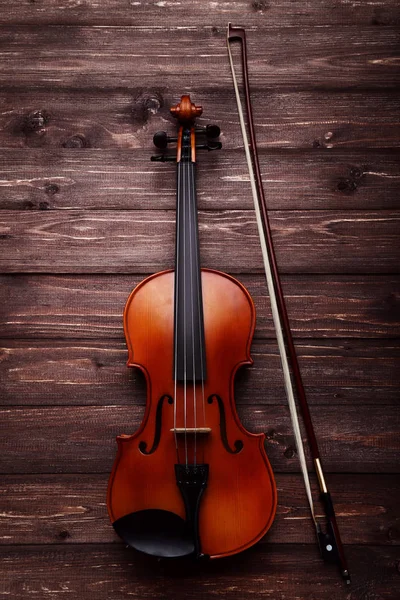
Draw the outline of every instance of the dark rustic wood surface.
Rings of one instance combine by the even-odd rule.
[[[317,3],[305,3],[300,0],[277,0],[273,2],[266,0],[238,0],[218,3],[211,0],[188,0],[184,2],[143,2],[132,0],[126,3],[115,0],[86,0],[82,3],[78,0],[31,0],[19,12],[6,0],[0,0],[0,23],[13,25],[27,23],[34,25],[52,24],[119,25],[150,26],[159,29],[164,26],[178,26],[183,18],[184,24],[190,26],[206,25],[216,27],[225,27],[228,18],[236,22],[245,22],[249,27],[263,25],[264,28],[274,28],[278,26],[353,25],[365,25],[384,26],[400,24],[400,13],[397,0],[376,0],[362,3],[336,2],[329,0],[321,0]]]
[[[80,152],[57,147],[54,142],[53,148],[17,149],[0,150],[0,161],[3,167],[0,183],[0,208],[11,210],[41,210],[54,209],[117,210],[158,209],[173,210],[175,206],[175,186],[170,165],[148,163],[148,149],[113,149],[103,150],[86,148]],[[399,157],[397,153],[366,149],[335,148],[327,152],[318,152],[314,149],[284,152],[274,149],[260,151],[260,162],[264,179],[268,184],[268,202],[271,210],[303,210],[398,209]],[[252,199],[248,194],[249,179],[243,149],[229,151],[225,149],[217,159],[212,153],[202,155],[202,169],[198,169],[198,202],[200,210],[215,209],[252,209]],[[17,143],[23,146],[29,143],[29,138],[24,138]],[[367,131],[362,139],[363,145],[375,140],[367,140]],[[382,132],[383,128],[380,122],[376,129]],[[146,133],[147,145],[151,132]],[[46,129],[45,143],[49,140]],[[394,130],[391,124],[387,131]]]
[[[399,306],[400,72],[399,37],[400,7],[397,0],[304,2],[299,0],[159,1],[28,0],[17,4],[0,0],[0,471],[0,596],[11,600],[76,598],[80,600],[165,599],[382,600],[398,598],[399,582]],[[267,433],[266,447],[277,479],[280,506],[271,532],[250,551],[229,560],[197,566],[150,562],[125,549],[109,525],[105,504],[107,478],[115,453],[115,434],[134,432],[144,411],[145,387],[142,375],[127,369],[121,316],[128,293],[146,274],[173,266],[175,182],[172,166],[149,163],[152,135],[158,129],[174,130],[168,109],[186,91],[205,109],[200,123],[217,122],[222,128],[223,151],[199,157],[198,189],[202,263],[234,274],[247,286],[255,301],[258,319],[252,352],[254,365],[237,376],[237,409],[246,428]],[[295,450],[264,279],[247,172],[225,47],[227,20],[247,27],[250,71],[262,171],[290,319],[311,408],[353,578],[351,589],[344,586],[335,568],[324,565],[318,555]]]
[[[52,155],[59,156],[64,148],[131,149],[133,153],[124,155],[123,161],[143,160],[147,157],[149,139],[153,132],[173,125],[168,110],[175,101],[171,88],[159,87],[152,81],[147,81],[147,89],[139,86],[134,77],[125,86],[117,87],[114,81],[106,82],[104,87],[76,87],[73,80],[68,87],[61,88],[45,81],[29,89],[12,86],[6,80],[0,90],[0,99],[7,109],[0,117],[0,145],[30,148],[52,147]],[[252,87],[255,117],[263,134],[258,136],[260,149],[278,150],[280,157],[282,149],[352,149],[356,152],[362,149],[399,147],[398,98],[394,91],[377,89],[365,94],[364,90],[312,89],[284,90],[282,86],[265,88],[261,85]],[[245,167],[240,128],[236,115],[235,100],[227,82],[214,88],[194,88],[198,102],[204,106],[204,113],[198,123],[207,123],[206,114],[212,110],[214,121],[221,124],[225,156],[220,158],[216,167],[226,171],[224,158],[236,166],[231,176],[236,175],[236,169]],[[103,168],[117,167],[120,175],[127,169],[122,161],[108,159],[106,164],[99,162]],[[380,170],[369,166],[370,159],[378,160],[379,154],[364,158],[366,176],[371,171],[379,176]],[[275,163],[270,152],[266,155],[265,168],[270,170]],[[227,159],[226,151],[238,148],[242,149],[234,159]],[[318,161],[326,160],[332,153],[325,156],[314,152],[309,158]],[[205,163],[207,174],[213,163],[211,156]],[[144,176],[154,172],[154,166],[144,170]],[[64,154],[71,162],[77,155]],[[297,171],[295,161],[288,173]],[[47,163],[50,168],[54,159],[50,155]],[[84,161],[94,155],[86,151]],[[351,161],[351,153],[341,157]]]
[[[115,537],[106,517],[104,494],[107,484],[106,474],[74,475],[63,474],[39,475],[24,475],[3,475],[0,489],[4,499],[4,510],[14,516],[6,521],[3,530],[4,536],[0,540],[0,545],[45,543],[54,545],[65,539],[67,544],[86,543],[115,543]],[[399,514],[397,510],[397,499],[400,492],[400,484],[397,475],[359,474],[355,480],[350,474],[331,474],[330,479],[332,492],[337,498],[337,513],[341,520],[343,537],[345,544],[395,545],[398,541]],[[314,545],[314,532],[309,520],[309,511],[300,474],[277,473],[277,484],[279,497],[278,518],[269,535],[262,540],[263,545],[294,543]],[[368,499],[365,495],[368,488]]]

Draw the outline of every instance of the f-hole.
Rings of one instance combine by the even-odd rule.
[[[153,443],[150,449],[151,450],[147,450],[147,444],[144,440],[139,443],[139,449],[142,454],[147,455],[154,453],[157,448],[159,444],[161,435],[162,419],[162,412],[164,400],[167,400],[169,404],[173,404],[173,398],[168,395],[163,395],[159,400],[157,406],[156,413],[155,426],[155,430]]]
[[[221,397],[216,394],[213,394],[208,397],[208,403],[212,404],[214,399],[216,399],[219,408],[220,416],[220,427],[221,439],[223,444],[226,451],[232,454],[238,454],[243,448],[244,445],[242,440],[236,440],[234,443],[234,449],[230,446],[227,438],[226,425],[226,421],[224,405]]]

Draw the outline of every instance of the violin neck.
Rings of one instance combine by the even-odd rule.
[[[182,158],[177,164],[177,191],[176,236],[175,284],[174,363],[174,379],[179,382],[193,383],[206,380],[206,369],[204,327],[199,246],[195,174],[195,163],[190,160],[190,152],[186,152],[186,145],[190,150],[190,130],[184,130],[182,138]]]

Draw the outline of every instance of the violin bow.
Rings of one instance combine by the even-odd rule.
[[[255,210],[272,313],[283,371],[284,381],[301,469],[308,501],[321,555],[324,561],[337,563],[344,581],[350,585],[351,580],[337,523],[332,499],[325,480],[317,441],[309,409],[289,321],[278,269],[260,170],[254,125],[248,76],[246,38],[244,28],[234,27],[229,23],[227,33],[227,43],[228,53],[248,168]],[[297,412],[289,366],[289,360],[309,446],[320,489],[320,496],[326,519],[326,532],[323,531],[316,517],[311,488]],[[248,139],[231,50],[231,42],[236,40],[240,41],[245,100],[250,140]]]

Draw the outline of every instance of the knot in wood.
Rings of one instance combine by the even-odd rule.
[[[59,186],[57,184],[51,183],[46,183],[45,186],[45,193],[51,196],[57,194],[59,190]]]
[[[86,139],[84,135],[80,134],[75,134],[77,135],[74,135],[65,142],[63,143],[63,147],[68,148],[84,148],[89,147],[89,143]]]
[[[373,16],[371,19],[371,24],[377,26],[385,26],[390,24],[390,19],[385,16],[385,8],[383,7],[375,7],[373,11]]]
[[[25,119],[24,128],[26,132],[35,132],[43,129],[49,120],[49,115],[44,111],[39,110],[31,112],[27,115]]]
[[[296,450],[292,445],[288,446],[284,452],[284,456],[289,459],[294,457],[293,456],[296,454]]]
[[[338,191],[349,194],[353,192],[357,189],[357,184],[356,182],[352,180],[347,178],[342,178],[337,185],[337,187]]]
[[[393,292],[383,299],[383,304],[385,312],[385,318],[389,321],[397,324],[400,318],[400,306],[399,297],[396,292]]]
[[[269,9],[269,3],[265,0],[254,0],[251,2],[251,6],[254,11],[261,12],[265,10]]]
[[[61,530],[57,536],[58,538],[62,539],[66,539],[71,537],[71,534],[66,530]]]
[[[398,528],[394,527],[389,527],[388,531],[387,532],[387,537],[388,541],[393,542],[398,540],[400,536],[400,533]]]
[[[150,116],[158,113],[162,109],[164,102],[161,93],[154,91],[143,93],[136,97],[134,106],[132,108],[132,114],[133,120],[138,122],[143,123],[147,122]]]
[[[160,98],[156,96],[152,96],[152,97],[147,98],[145,102],[144,103],[144,107],[147,112],[152,114],[156,114],[160,109],[162,105]]]
[[[350,176],[353,178],[360,178],[363,176],[363,172],[360,168],[356,167],[352,167],[350,171]]]

